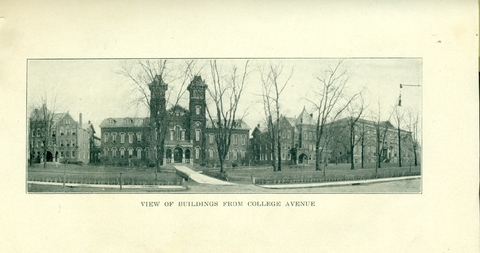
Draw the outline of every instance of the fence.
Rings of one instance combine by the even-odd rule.
[[[309,177],[305,176],[299,177],[292,177],[266,178],[256,178],[252,177],[252,183],[257,185],[280,184],[310,183],[331,182],[342,181],[365,180],[371,179],[384,178],[388,178],[408,176],[417,176],[422,174],[416,171],[414,172],[402,171],[404,172],[399,172],[379,173],[376,175],[339,175],[323,177]]]
[[[123,185],[182,185],[182,179],[173,173],[162,173],[160,177],[156,177],[154,173],[111,172],[69,172],[47,171],[36,171],[34,172],[29,172],[28,177],[29,181],[43,182],[62,183],[64,188],[66,184],[76,184],[99,185],[118,185],[121,190]]]

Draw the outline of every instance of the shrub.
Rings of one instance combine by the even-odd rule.
[[[201,167],[205,167],[206,165],[205,161],[204,163],[203,161],[200,165]]]
[[[235,162],[233,162],[232,165],[233,168],[237,167],[239,165]]]

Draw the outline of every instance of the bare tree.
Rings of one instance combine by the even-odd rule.
[[[280,121],[280,97],[282,93],[287,85],[293,74],[293,68],[291,69],[290,74],[287,79],[283,82],[280,81],[284,66],[280,64],[276,64],[270,63],[267,72],[263,67],[259,67],[262,84],[262,95],[265,117],[267,120],[269,138],[272,145],[271,151],[272,153],[272,163],[274,171],[281,171],[281,156]],[[275,158],[277,158],[277,163],[275,163]],[[275,125],[274,122],[273,117],[275,117]]]
[[[161,165],[163,165],[163,158],[166,133],[171,120],[171,116],[167,112],[167,105],[171,107],[177,106],[185,93],[188,82],[198,73],[195,60],[186,60],[181,64],[175,66],[173,62],[163,59],[156,60],[140,60],[123,62],[120,66],[119,74],[124,76],[129,81],[128,84],[131,88],[132,93],[136,96],[132,101],[132,105],[137,106],[142,106],[150,113],[150,140],[152,151],[154,151],[154,156],[156,167],[156,174],[159,170]],[[155,103],[152,103],[152,89],[155,85],[161,86],[160,97]],[[167,88],[170,83],[171,89]]]
[[[394,112],[395,124],[396,122],[397,128],[397,132],[398,152],[398,163],[399,167],[402,167],[402,138],[405,138],[405,136],[402,137],[401,132],[401,122],[402,122],[404,117],[404,113],[400,110],[399,106],[395,106],[393,110]]]
[[[347,69],[342,69],[341,66],[343,61],[339,61],[335,66],[329,66],[317,79],[320,84],[311,91],[316,96],[315,100],[306,99],[313,104],[317,113],[317,117],[315,126],[316,160],[315,169],[319,171],[321,170],[320,165],[322,159],[322,155],[328,146],[331,135],[329,129],[333,127],[334,124],[326,124],[329,122],[334,122],[337,118],[358,95],[358,93],[347,97],[346,90],[351,75]],[[325,177],[325,171],[323,173]]]
[[[364,112],[366,107],[362,92],[360,92],[358,97],[358,101],[352,101],[347,107],[347,111],[349,116],[347,119],[347,126],[349,143],[350,157],[350,165],[351,163],[350,169],[354,171],[355,167],[354,154],[355,148],[359,142],[363,140],[364,130],[364,124],[361,129],[357,124]],[[362,151],[362,167],[363,165],[363,149]]]
[[[207,90],[212,103],[210,108],[207,106],[208,119],[210,122],[215,134],[215,139],[220,168],[220,172],[224,172],[224,162],[229,150],[231,141],[232,131],[237,127],[239,123],[245,115],[239,116],[237,114],[238,107],[246,84],[246,79],[249,73],[248,68],[249,61],[246,61],[243,70],[239,70],[236,66],[233,66],[231,72],[224,74],[217,64],[216,59],[209,62],[212,80],[212,84]]]
[[[418,166],[418,152],[420,147],[419,138],[418,140],[419,122],[419,116],[418,112],[414,112],[413,110],[409,110],[407,116],[408,114],[408,119],[407,126],[410,132],[411,136],[411,142],[413,151],[414,159],[414,166]]]
[[[375,132],[376,138],[375,137],[376,145],[376,159],[375,174],[376,176],[378,172],[378,168],[381,168],[381,165],[383,156],[385,156],[384,152],[385,148],[385,140],[387,136],[388,131],[390,128],[390,124],[389,122],[393,114],[394,110],[391,110],[391,111],[387,120],[385,121],[381,121],[381,108],[380,102],[377,102],[378,106],[378,112],[376,113],[372,112],[373,118],[375,118],[375,122],[374,124],[375,128]]]
[[[33,105],[31,109],[29,121],[30,135],[31,139],[30,144],[30,153],[34,148],[34,142],[39,142],[42,150],[42,156],[37,158],[43,159],[43,167],[46,168],[47,157],[47,153],[55,144],[56,138],[53,136],[56,112],[60,109],[60,105],[58,93],[54,88],[50,88],[43,84],[43,91],[39,95],[38,99],[39,104]],[[33,159],[32,154],[30,154],[30,159]]]

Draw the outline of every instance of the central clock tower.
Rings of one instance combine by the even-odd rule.
[[[200,76],[195,76],[187,88],[189,92],[189,100],[190,122],[190,138],[192,141],[194,150],[193,157],[196,162],[203,161],[205,152],[205,139],[206,117],[206,102],[205,97],[207,86]]]

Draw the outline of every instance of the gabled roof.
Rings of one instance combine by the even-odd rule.
[[[284,117],[292,127],[296,125],[295,124],[296,119],[292,117]]]
[[[55,113],[53,116],[53,123],[55,124],[62,120],[68,113]]]
[[[305,106],[302,111],[298,117],[297,118],[295,122],[296,125],[304,124],[313,125],[314,123],[314,121],[311,115],[306,111]]]
[[[148,119],[150,118],[133,118],[128,117],[124,118],[110,118],[104,119],[100,125],[100,128],[108,128],[127,127],[144,127],[148,126]]]

